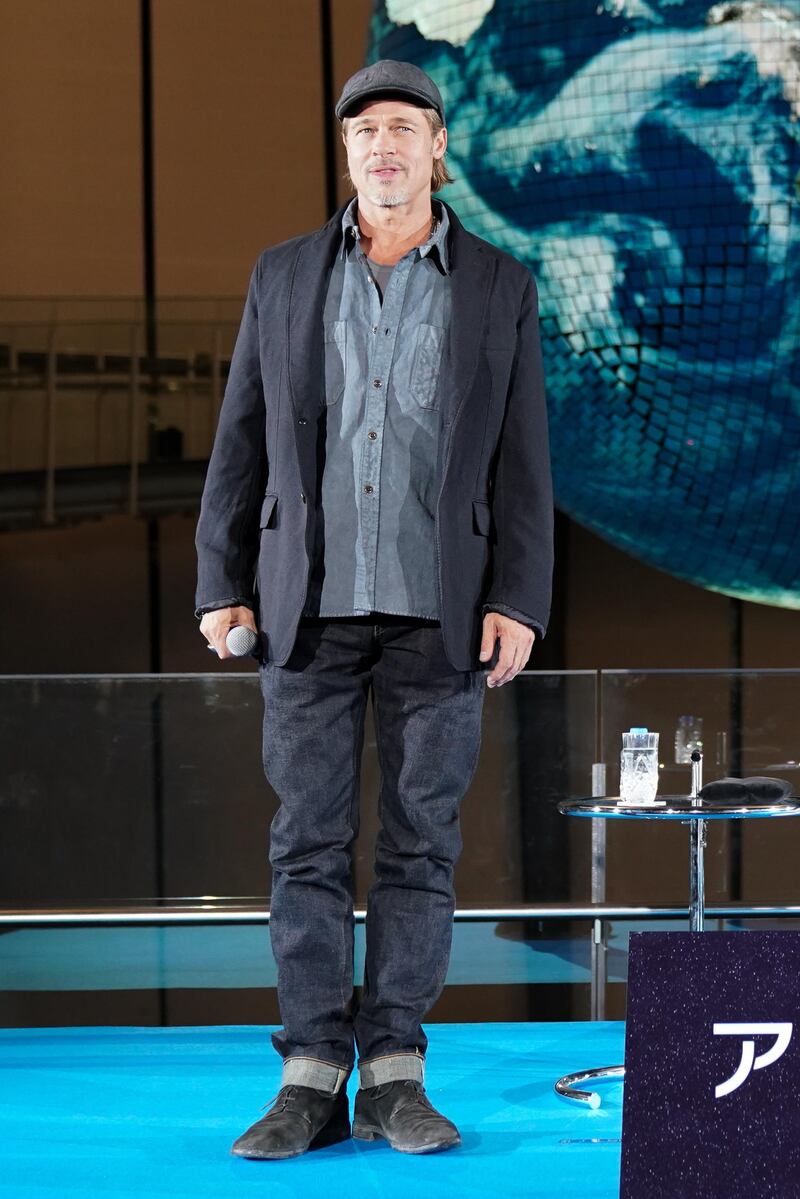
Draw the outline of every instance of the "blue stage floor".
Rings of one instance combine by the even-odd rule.
[[[0,1199],[106,1199],[134,1195],[149,1199],[245,1199],[249,1195],[278,1199],[329,1195],[376,1199],[518,1196],[553,1198],[561,1193],[609,1199],[618,1195],[622,1089],[619,1083],[604,1084],[604,1106],[592,1113],[556,1097],[551,1086],[558,1075],[586,1066],[614,1064],[623,1061],[623,1023],[426,1024],[429,1041],[426,1085],[433,1102],[459,1125],[464,1143],[456,1150],[420,1157],[399,1154],[383,1143],[350,1141],[285,1162],[252,1162],[231,1157],[228,1148],[237,1135],[260,1115],[279,1087],[280,1065],[264,1027],[0,1029]],[[352,1076],[349,1089],[352,1097],[358,1081]]]

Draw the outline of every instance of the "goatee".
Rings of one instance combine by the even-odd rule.
[[[395,192],[389,193],[380,191],[375,193],[369,197],[371,202],[377,206],[382,207],[392,207],[402,205],[408,203],[408,193],[400,192]]]

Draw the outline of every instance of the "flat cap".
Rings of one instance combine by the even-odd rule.
[[[435,109],[444,123],[444,109],[441,95],[434,81],[420,68],[413,64],[395,60],[380,60],[354,73],[345,83],[335,109],[336,117],[341,121],[344,117],[349,116],[366,100],[384,97],[404,98],[421,106]]]

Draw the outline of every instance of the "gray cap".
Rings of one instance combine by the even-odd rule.
[[[436,85],[428,75],[414,64],[393,60],[381,60],[358,71],[347,80],[335,108],[336,117],[341,121],[344,117],[349,116],[367,99],[377,99],[381,97],[401,97],[421,106],[435,109],[444,123],[444,109],[441,95]]]

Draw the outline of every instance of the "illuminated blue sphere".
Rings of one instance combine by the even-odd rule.
[[[375,5],[369,59],[394,58],[415,62],[436,78],[446,101],[450,169],[458,181],[443,193],[469,228],[527,263],[538,281],[557,503],[569,515],[613,544],[652,565],[726,595],[800,608],[800,47],[800,0],[707,4],[689,0],[474,0],[435,4],[425,0],[386,0]]]

